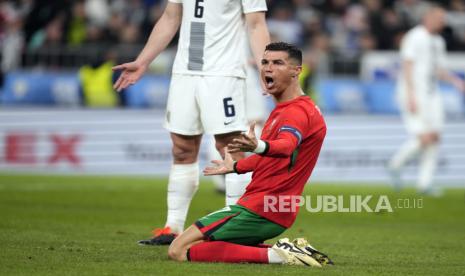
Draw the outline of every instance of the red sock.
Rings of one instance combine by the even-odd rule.
[[[273,245],[269,244],[264,244],[262,243],[257,245],[254,247],[267,248],[272,248]]]
[[[215,262],[238,263],[244,262],[253,263],[268,263],[268,248],[255,247],[242,245],[220,241],[212,241],[210,242],[202,242],[191,247],[188,252],[188,260],[194,262]]]

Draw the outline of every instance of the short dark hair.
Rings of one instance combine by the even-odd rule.
[[[302,65],[302,51],[298,48],[295,45],[284,42],[272,42],[266,46],[265,51],[283,51],[288,53],[289,58],[296,60],[298,63],[298,65]]]

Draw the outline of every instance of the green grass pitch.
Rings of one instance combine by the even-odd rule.
[[[313,184],[307,187],[305,194],[359,195],[388,195],[394,208],[394,213],[310,213],[303,210],[292,228],[285,232],[282,237],[307,237],[314,246],[332,257],[336,265],[321,269],[278,265],[177,263],[167,259],[167,247],[139,247],[135,241],[148,237],[152,228],[163,225],[166,211],[166,179],[154,179],[102,177],[21,176],[1,175],[0,180],[0,275],[226,275],[298,275],[302,273],[316,275],[465,275],[465,191],[460,189],[449,189],[443,198],[424,198],[422,209],[400,209],[395,206],[398,198],[420,199],[411,189],[400,193],[393,193],[388,187],[376,186]],[[216,193],[210,183],[203,181],[189,211],[188,223],[223,206],[224,197]]]

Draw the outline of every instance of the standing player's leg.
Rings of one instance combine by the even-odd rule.
[[[438,153],[439,133],[433,132],[425,135],[423,148],[422,153],[420,157],[418,182],[417,187],[419,192],[429,194],[435,195],[439,195],[439,191],[433,191],[433,180],[437,165]]]
[[[236,77],[210,76],[204,76],[199,83],[198,98],[199,106],[201,114],[202,125],[206,133],[213,134],[215,138],[215,146],[223,157],[223,149],[233,139],[239,135],[241,131],[247,130],[247,123],[245,113],[245,103],[244,99],[245,87],[245,79]],[[229,174],[225,176],[226,200],[226,205],[234,204],[244,192],[246,187],[250,182],[251,174],[237,175]],[[242,159],[245,155],[242,153],[232,156],[237,160]]]
[[[198,76],[193,76],[174,74],[171,80],[164,127],[170,131],[172,143],[172,153],[173,163],[171,167],[169,175],[167,201],[168,208],[166,224],[164,228],[154,230],[154,235],[151,239],[139,241],[140,245],[166,245],[171,243],[177,235],[183,231],[184,225],[191,200],[197,190],[199,183],[199,167],[197,162],[201,139],[203,131],[196,96]]]
[[[394,155],[390,161],[389,166],[390,169],[394,171],[398,171],[400,170],[411,160],[419,153],[422,145],[421,146],[421,141],[417,136],[413,136],[408,139],[399,149]]]
[[[257,137],[260,137],[262,128],[268,113],[266,109],[265,98],[263,95],[262,88],[260,87],[259,76],[257,71],[251,64],[247,63],[246,68],[246,87],[244,96],[245,100],[245,111],[248,124],[255,122],[256,124],[255,128]],[[243,193],[246,185],[250,182],[251,174],[246,174],[235,177],[233,176],[228,176],[229,195],[226,199],[226,205],[234,204]],[[208,153],[211,158],[209,160],[215,160],[221,157],[219,154],[228,143],[229,138],[219,135],[210,143]],[[217,190],[223,192],[226,190],[225,185],[225,176],[221,175],[211,176]],[[240,155],[235,158],[244,158]],[[235,184],[239,182],[239,186]]]
[[[193,136],[187,136],[171,133],[171,137],[173,144],[172,154],[173,158],[173,164],[170,171],[169,178],[167,200],[168,212],[165,227],[169,227],[174,234],[180,234],[184,229],[184,225],[191,200],[198,188],[199,182],[199,166],[197,161],[201,139],[201,135]]]
[[[235,204],[244,193],[247,185],[251,182],[251,173],[246,174],[229,174],[225,175],[225,192],[226,196],[225,201],[226,206]],[[216,148],[224,159],[224,149],[234,138],[238,138],[241,132],[232,132],[234,133],[220,134],[215,136],[216,143],[215,144]],[[245,157],[245,153],[241,152],[232,154],[233,159],[237,161]]]
[[[219,152],[216,147],[216,140],[214,136],[211,136],[208,142],[208,153],[207,151],[208,156],[208,160],[218,160],[222,159],[222,158]],[[225,176],[223,175],[211,175],[213,176],[209,176],[209,177],[214,184],[215,188],[218,193],[225,194]]]
[[[256,136],[260,137],[263,124],[267,117],[267,113],[263,94],[259,82],[259,77],[255,69],[251,65],[247,65],[247,73],[245,94],[245,111],[248,124],[255,122],[256,124],[255,131]],[[235,204],[245,191],[246,187],[251,180],[251,173],[238,175],[234,174],[226,176],[226,206]],[[226,137],[217,134],[216,139],[216,147],[220,153],[226,145],[234,138],[234,136]],[[248,153],[243,154],[238,154],[232,156],[236,160],[246,157]]]
[[[427,137],[424,150],[420,159],[420,163],[418,183],[417,187],[420,193],[436,196],[440,196],[442,193],[438,187],[433,187],[433,181],[437,166],[438,158],[440,135],[441,131],[443,128],[445,116],[442,100],[439,92],[437,92],[429,98],[429,110],[427,118],[430,130]]]
[[[421,152],[422,146],[421,132],[424,131],[424,124],[418,114],[413,114],[408,111],[405,104],[401,106],[402,119],[409,136],[410,136],[407,141],[403,143],[399,149],[394,154],[388,164],[388,168],[392,183],[397,191],[402,187],[403,183],[402,183],[400,175],[402,170],[409,161],[413,159]]]

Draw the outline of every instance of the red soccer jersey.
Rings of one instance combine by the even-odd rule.
[[[239,199],[238,204],[269,220],[287,228],[291,226],[296,218],[298,207],[284,212],[277,212],[265,207],[265,199],[274,198],[283,198],[301,195],[315,165],[326,133],[326,125],[320,111],[308,96],[302,96],[293,100],[277,104],[266,122],[262,132],[261,139],[267,143],[267,148],[263,154],[255,154],[238,161],[235,165],[235,170],[238,174],[253,171],[251,183],[247,186],[245,194]]]

